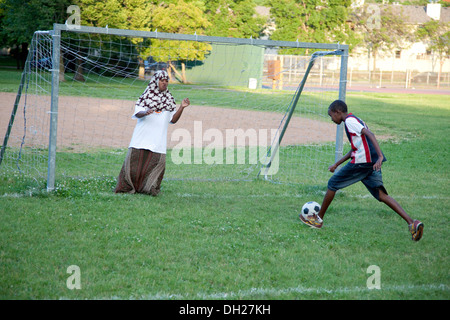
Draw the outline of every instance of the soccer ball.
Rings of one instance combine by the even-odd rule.
[[[306,219],[310,218],[315,214],[317,215],[319,212],[321,207],[318,203],[313,201],[306,202],[303,206],[300,214]]]

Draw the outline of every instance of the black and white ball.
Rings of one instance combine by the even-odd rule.
[[[303,206],[300,214],[306,219],[310,218],[314,215],[317,215],[319,212],[321,207],[318,203],[313,201],[306,202]]]

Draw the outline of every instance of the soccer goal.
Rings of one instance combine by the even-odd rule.
[[[319,184],[328,178],[327,168],[336,158],[341,156],[343,128],[332,123],[327,114],[328,105],[335,99],[345,100],[348,52],[347,45],[230,38],[115,29],[55,24],[53,31],[35,31],[17,95],[3,94],[12,111],[1,116],[9,119],[1,150],[0,174],[18,173],[46,182],[48,191],[67,178],[116,177],[120,171],[135,124],[131,118],[135,102],[145,89],[150,78],[156,70],[165,69],[171,74],[169,88],[178,103],[187,96],[191,102],[178,123],[169,126],[166,179],[233,180],[250,180],[259,178],[288,183]]]

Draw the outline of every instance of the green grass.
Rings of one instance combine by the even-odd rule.
[[[450,101],[449,96],[349,93],[347,100],[352,112],[364,119],[378,136],[384,134],[392,137],[380,144],[389,161],[383,165],[383,178],[388,191],[412,217],[425,222],[424,238],[418,243],[411,242],[406,223],[388,208],[373,199],[360,183],[338,193],[325,218],[323,230],[314,230],[300,224],[297,213],[305,201],[313,200],[321,202],[327,184],[279,184],[260,181],[198,181],[171,179],[164,180],[162,194],[155,198],[142,195],[117,195],[113,193],[117,169],[99,167],[97,176],[78,177],[67,168],[65,178],[57,181],[57,189],[51,193],[45,192],[45,182],[16,175],[0,174],[0,299],[95,299],[99,298],[144,299],[444,299],[450,299],[449,246],[449,138]],[[367,290],[366,283],[368,277],[367,268],[372,265],[379,266],[381,271],[381,290]],[[68,277],[67,268],[72,265],[80,266],[82,290],[69,290],[66,285]],[[69,168],[73,157],[89,157],[89,154],[67,154],[62,156],[60,166]],[[123,160],[123,153],[109,155],[117,168]],[[184,169],[168,162],[167,171]]]
[[[21,79],[22,71],[20,70],[8,68],[9,69],[1,68],[0,69],[0,90],[3,92],[10,92],[17,93]]]

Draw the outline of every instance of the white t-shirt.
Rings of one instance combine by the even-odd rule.
[[[140,118],[136,118],[136,114],[141,111],[146,111],[146,107],[141,107],[135,106],[135,111],[131,119],[138,119],[128,148],[145,149],[153,152],[165,154],[167,147],[167,134],[168,126],[176,110],[172,111],[153,112],[152,114]]]
[[[361,136],[361,132],[364,127],[365,129],[365,126],[359,122],[356,118],[352,117],[348,117],[345,121],[345,124],[350,132],[356,134],[357,136]]]
[[[358,119],[351,114],[345,119],[345,125],[348,132],[349,141],[350,141],[352,149],[353,150],[351,156],[352,160],[351,163],[371,163],[370,150],[368,144],[367,138],[362,134],[362,130],[366,126],[362,123],[362,120]]]
[[[351,163],[373,163],[377,161],[378,155],[375,148],[372,143],[362,132],[364,128],[368,129],[365,123],[360,119],[350,113],[345,120],[345,129],[352,148]],[[383,156],[383,161],[387,160]]]

